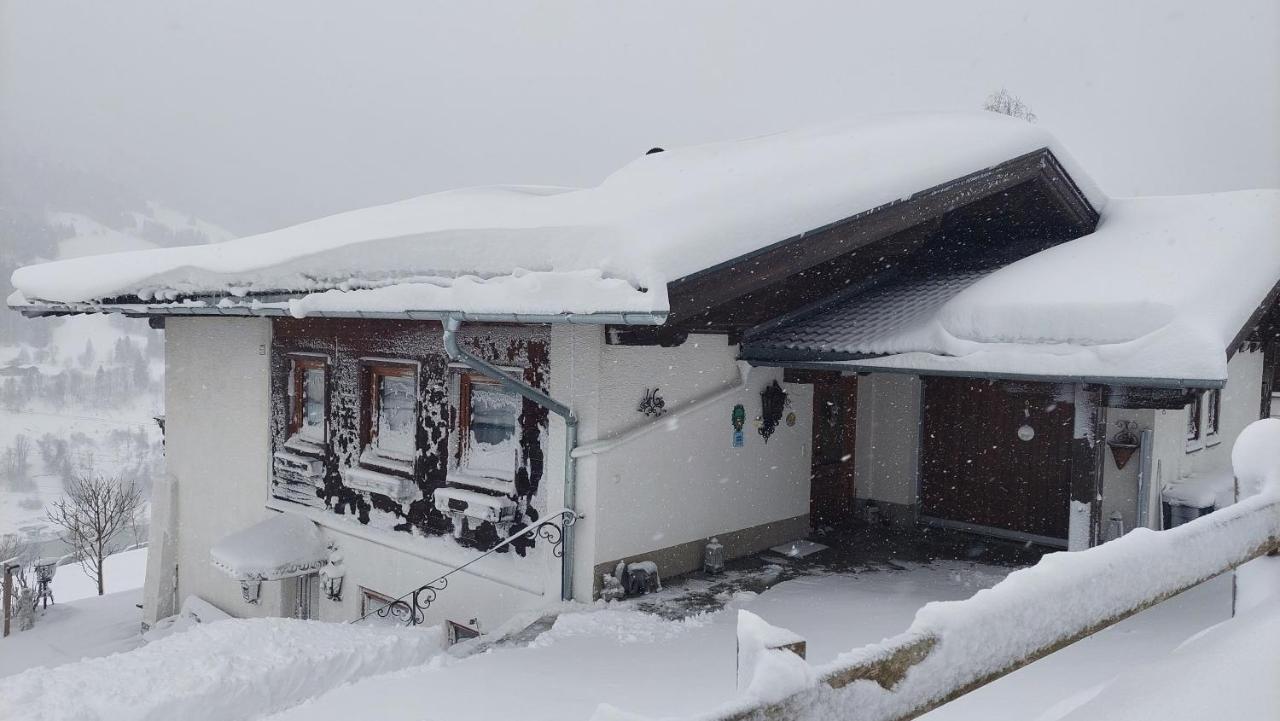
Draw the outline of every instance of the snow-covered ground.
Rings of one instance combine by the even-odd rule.
[[[759,595],[741,591],[720,611],[672,622],[623,604],[566,605],[552,627],[527,643],[497,643],[475,654],[441,653],[439,629],[412,630],[423,642],[368,635],[360,627],[288,621],[228,621],[199,626],[114,658],[91,660],[0,681],[0,696],[21,700],[22,718],[193,718],[241,719],[275,709],[274,721],[368,718],[460,721],[505,717],[519,708],[522,719],[609,719],[612,708],[643,717],[681,717],[706,713],[736,697],[736,620],[739,607],[806,637],[810,662],[821,665],[845,651],[901,633],[927,601],[962,599],[1001,580],[1009,569],[964,562],[940,562],[903,571],[887,570],[807,576],[785,582]],[[1170,674],[1189,669],[1181,643],[1230,617],[1231,579],[1224,576],[1189,591],[924,716],[929,721],[1077,721],[1142,679],[1146,664],[1171,665]],[[138,646],[137,591],[60,603],[33,630],[0,642],[0,676],[15,672],[11,658],[33,654],[46,665]],[[145,552],[133,552],[114,557],[115,584],[140,583]],[[1275,612],[1272,618],[1249,621],[1247,630],[1228,634],[1205,653],[1230,654],[1229,646],[1252,633],[1276,633]],[[55,590],[72,598],[88,584],[67,566],[60,569]],[[55,681],[75,690],[53,702],[40,696]],[[236,666],[247,662],[259,678],[255,684]],[[173,663],[170,654],[181,654],[184,663]]]
[[[53,582],[55,604],[40,612],[34,628],[0,639],[0,678],[39,666],[53,667],[86,658],[106,655],[135,648],[141,643],[140,632],[141,612],[137,605],[141,603],[147,553],[144,548],[113,555],[107,559],[105,581],[107,596],[96,596],[96,583],[86,575],[79,564],[73,563],[59,567]]]

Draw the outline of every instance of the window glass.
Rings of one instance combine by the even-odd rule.
[[[521,397],[497,384],[472,382],[470,389],[466,467],[483,475],[507,479],[512,478],[514,473],[518,440],[518,420],[522,405]]]
[[[1187,440],[1192,441],[1199,440],[1201,436],[1201,397],[1197,394],[1188,406],[1187,433]]]
[[[414,376],[379,376],[377,385],[378,393],[378,407],[376,431],[376,445],[379,452],[398,457],[405,460],[412,460],[415,448],[416,389]]]
[[[325,372],[323,368],[306,367],[303,371],[300,422],[298,432],[301,437],[314,442],[321,443],[325,440]]]
[[[1213,390],[1207,394],[1206,419],[1206,434],[1213,435],[1219,433],[1220,420],[1221,392],[1217,390]]]

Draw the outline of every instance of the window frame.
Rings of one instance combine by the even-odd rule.
[[[421,417],[420,386],[420,364],[414,361],[377,358],[361,359],[360,437],[361,441],[360,466],[382,472],[391,472],[411,476],[417,460],[417,432]],[[380,380],[387,377],[408,378],[413,379],[414,395],[414,448],[408,459],[394,452],[385,451],[378,447],[376,428],[380,411]]]
[[[485,479],[503,484],[513,484],[519,463],[513,458],[510,477],[498,477],[486,475],[480,471],[469,467],[469,456],[471,449],[471,415],[472,391],[475,386],[483,386],[500,388],[505,390],[505,386],[497,380],[469,369],[460,369],[458,373],[458,390],[457,451],[453,470],[470,478]],[[516,394],[521,402],[521,412],[516,415],[514,429],[517,447],[523,434],[523,429],[520,418],[523,413],[523,396]],[[499,368],[507,374],[524,373],[522,368]]]
[[[286,422],[286,443],[292,450],[314,454],[322,452],[329,442],[330,410],[330,381],[331,377],[329,357],[322,353],[287,353],[289,368],[287,379],[289,404]],[[318,369],[322,371],[324,387],[322,438],[319,442],[301,435],[302,422],[305,412],[304,394],[306,370]]]
[[[1203,449],[1205,440],[1203,410],[1203,393],[1194,393],[1186,407],[1188,415],[1185,433],[1186,451],[1189,453]]]
[[[1206,445],[1213,445],[1221,442],[1220,434],[1221,428],[1221,412],[1222,394],[1221,389],[1212,389],[1202,394],[1202,405],[1204,409],[1204,416],[1202,424],[1202,432]]]

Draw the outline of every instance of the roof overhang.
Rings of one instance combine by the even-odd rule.
[[[285,301],[273,295],[268,301],[257,298],[213,298],[177,303],[149,303],[124,300],[98,303],[63,303],[32,301],[10,303],[10,307],[28,317],[43,317],[103,313],[139,317],[294,317]],[[666,321],[667,313],[607,312],[546,314],[512,313],[479,313],[455,310],[408,310],[391,312],[350,310],[346,311],[310,311],[304,317],[359,319],[418,320],[442,322],[451,317],[468,322],[523,324],[634,325],[660,325]]]
[[[982,379],[1027,382],[1087,384],[1116,387],[1198,391],[1222,389],[1227,381],[1220,379],[1166,378],[1157,377],[1082,375],[963,370],[945,370],[934,368],[916,368],[904,366],[888,366],[854,360],[823,361],[819,360],[776,360],[743,357],[752,366],[862,374],[875,373],[888,373],[924,376],[977,378]]]

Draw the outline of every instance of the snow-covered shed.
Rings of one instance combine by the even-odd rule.
[[[1274,303],[1274,192],[1110,202],[1047,132],[1023,121],[988,113],[882,115],[795,132],[644,154],[593,188],[497,187],[456,190],[347,213],[228,243],[74,259],[19,269],[8,304],[32,316],[106,311],[151,317],[166,328],[168,488],[156,506],[175,546],[148,576],[148,618],[165,615],[165,599],[199,594],[237,615],[291,613],[309,593],[307,575],[263,591],[263,602],[246,607],[224,573],[209,573],[211,547],[274,513],[306,520],[341,555],[346,591],[301,613],[333,621],[356,618],[446,573],[449,581],[413,596],[416,617],[489,625],[557,597],[590,599],[619,561],[651,560],[665,576],[698,568],[707,538],[717,536],[729,556],[746,554],[862,517],[935,520],[1052,543],[1099,541],[1111,482],[1102,456],[1112,411],[1150,429],[1191,402],[1225,411],[1245,407],[1250,390],[1227,402],[1239,374],[1262,377],[1262,367],[1235,370],[1266,320],[1251,311]],[[981,509],[931,497],[931,460],[978,447],[962,427],[985,416],[1023,418],[1010,436],[993,440],[1030,468],[1066,467],[1069,477],[965,479],[983,488]],[[1188,294],[1231,285],[1197,305]],[[1175,276],[1187,266],[1201,274],[1183,286]],[[978,399],[959,420],[944,410]],[[922,440],[945,436],[941,457]],[[1198,241],[1222,245],[1221,254],[1203,253]],[[1198,395],[1227,384],[1216,402]],[[1025,525],[1052,516],[1051,528]]]

